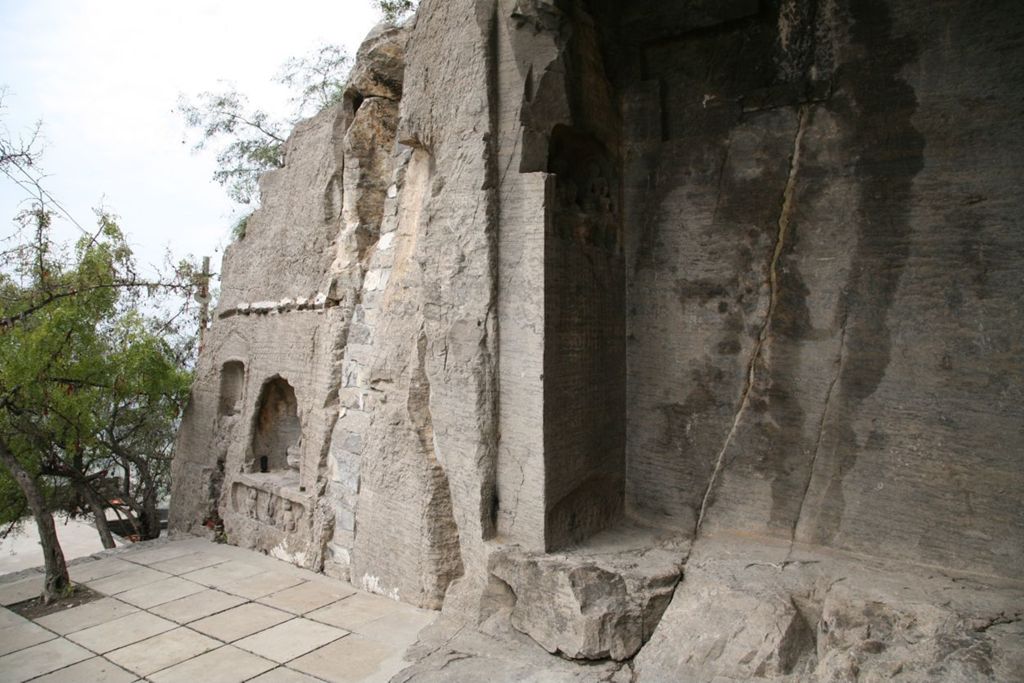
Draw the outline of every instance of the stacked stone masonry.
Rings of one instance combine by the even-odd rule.
[[[212,533],[410,604],[437,609],[472,630],[430,633],[404,681],[516,676],[508,655],[533,646],[592,668],[534,661],[556,680],[1012,680],[1024,670],[1024,300],[1018,293],[1024,277],[1024,115],[1024,4],[1003,0],[970,3],[878,0],[423,0],[414,19],[374,29],[358,53],[343,102],[298,125],[287,144],[285,167],[262,178],[262,205],[225,255],[218,314],[208,333],[175,453],[171,527],[178,533]]]

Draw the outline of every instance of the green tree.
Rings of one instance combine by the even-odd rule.
[[[38,529],[46,573],[42,598],[48,602],[71,588],[65,561],[56,533],[53,511],[91,511],[104,545],[112,545],[105,513],[111,483],[117,481],[144,537],[153,534],[152,502],[166,489],[166,461],[176,417],[185,398],[190,377],[184,370],[189,352],[188,335],[175,334],[183,316],[179,313],[158,324],[137,313],[143,298],[190,293],[192,268],[183,262],[171,278],[140,278],[123,234],[111,217],[100,212],[96,232],[86,232],[41,185],[36,127],[27,138],[14,138],[3,125],[3,91],[0,87],[0,174],[27,192],[32,206],[18,216],[18,232],[0,242],[0,520],[5,536],[30,511]],[[50,239],[55,210],[84,232],[73,249]]]
[[[282,66],[277,76],[276,80],[290,89],[294,94],[290,100],[298,118],[314,114],[341,101],[344,93],[345,82],[351,63],[351,59],[342,47],[330,44],[322,44],[304,56],[288,59]]]
[[[199,130],[199,137],[193,148],[198,151],[213,145],[217,146],[217,167],[213,176],[214,180],[225,187],[231,199],[241,204],[251,204],[258,196],[258,179],[267,170],[283,166],[283,144],[286,136],[284,122],[272,120],[265,111],[250,108],[245,96],[232,89],[220,93],[206,92],[198,94],[196,104],[181,96],[178,106],[187,126]]]
[[[198,138],[194,145],[196,151],[208,148],[217,149],[217,165],[213,179],[226,188],[231,199],[243,205],[249,205],[258,200],[258,181],[263,172],[284,166],[283,146],[287,133],[300,118],[317,112],[341,100],[351,60],[343,48],[335,45],[320,45],[306,56],[290,59],[282,67],[275,80],[293,90],[293,116],[289,119],[272,117],[263,109],[251,107],[246,96],[231,88],[221,92],[202,92],[193,100],[180,95],[177,108],[187,127],[198,131]],[[244,237],[244,218],[236,228],[236,237]]]
[[[397,21],[415,10],[418,3],[416,0],[373,0],[373,4],[377,7],[387,21]]]
[[[182,356],[160,335],[157,327],[137,312],[143,297],[169,291],[188,292],[188,269],[171,282],[145,281],[137,275],[133,256],[122,233],[110,216],[99,214],[97,233],[83,236],[70,251],[50,241],[51,214],[37,204],[22,216],[23,225],[33,233],[5,251],[0,266],[0,464],[18,488],[39,529],[46,570],[44,599],[48,601],[65,592],[70,585],[53,522],[53,510],[89,509],[106,546],[113,545],[104,514],[113,489],[124,490],[134,481],[140,490],[125,503],[148,537],[158,533],[154,503],[166,486],[166,464],[175,421],[187,393],[190,377],[180,364]],[[3,508],[17,512],[19,500]]]

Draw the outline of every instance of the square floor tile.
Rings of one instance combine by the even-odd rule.
[[[68,567],[70,577],[74,582],[83,583],[108,577],[126,571],[139,568],[139,566],[114,557],[73,564]]]
[[[124,670],[112,663],[101,657],[92,658],[59,670],[39,678],[33,679],[31,683],[132,683],[138,679],[136,675]]]
[[[318,649],[289,663],[288,667],[333,683],[353,683],[371,680],[385,682],[408,665],[402,658],[403,650],[352,634]]]
[[[191,623],[190,627],[200,632],[226,642],[231,642],[266,629],[294,618],[292,614],[266,606],[253,603],[248,603]]]
[[[83,605],[41,617],[36,619],[36,623],[62,635],[68,634],[108,622],[138,611],[135,607],[114,598],[103,598]]]
[[[222,585],[221,590],[253,600],[264,597],[271,594],[303,583],[304,579],[294,575],[271,571],[261,573],[235,582]]]
[[[0,656],[51,640],[57,637],[54,633],[33,623],[27,621],[20,624],[11,625],[0,629]]]
[[[182,575],[182,578],[211,587],[215,587],[232,584],[238,581],[266,571],[265,569],[257,565],[235,560],[229,560],[222,563],[197,570]]]
[[[17,682],[24,681],[65,667],[94,656],[91,652],[62,638],[58,638],[11,654],[0,657],[0,672],[2,672],[4,681]]]
[[[154,563],[148,566],[154,569],[175,575],[179,575],[225,562],[226,558],[221,557],[207,553],[191,553],[185,555],[159,562]]]
[[[160,605],[149,610],[152,613],[180,624],[185,624],[229,609],[247,602],[244,598],[212,589],[204,589],[200,592]]]
[[[176,543],[171,542],[158,545],[154,547],[140,550],[134,549],[126,553],[123,557],[127,560],[134,563],[144,565],[150,565],[190,554],[194,552],[190,547]]]
[[[367,624],[378,619],[400,613],[404,605],[383,597],[361,593],[356,593],[350,597],[309,613],[306,617],[358,633]]]
[[[191,659],[221,646],[220,642],[184,627],[180,627],[175,629],[108,653],[104,656],[119,666],[141,676],[147,676],[161,670]]]
[[[3,607],[0,607],[0,628],[4,628],[10,626],[26,622],[27,620],[16,613]]]
[[[103,578],[86,582],[90,588],[105,595],[111,596],[150,584],[160,580],[168,578],[167,574],[145,567],[137,566],[137,567]]]
[[[296,614],[304,614],[353,595],[356,591],[340,583],[336,584],[318,581],[307,581],[296,586],[280,591],[259,599],[259,602]]]
[[[169,577],[116,595],[118,599],[144,609],[149,608],[203,591],[206,587],[178,577]]]
[[[242,639],[234,643],[237,647],[247,650],[265,658],[284,663],[347,635],[347,631],[302,618],[296,618]]]
[[[425,610],[418,610],[402,604],[405,609],[400,612],[389,614],[360,626],[357,632],[365,636],[386,644],[390,644],[404,648],[417,641],[419,632],[436,620],[438,613]]]
[[[276,667],[275,663],[229,645],[226,645],[154,674],[147,678],[154,683],[240,683]]]
[[[6,606],[15,604],[40,596],[42,592],[44,576],[41,575],[29,577],[12,582],[0,583],[0,605]]]
[[[80,644],[94,652],[102,654],[142,640],[177,627],[175,623],[145,612],[138,612],[67,635],[68,639]]]

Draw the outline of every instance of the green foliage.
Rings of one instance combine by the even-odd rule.
[[[298,119],[317,112],[341,100],[351,60],[343,48],[333,45],[321,45],[304,57],[289,59],[282,67],[276,80],[293,91],[294,116],[289,120],[273,118],[262,109],[250,107],[246,97],[232,88],[220,93],[204,92],[199,94],[194,103],[183,96],[179,97],[178,107],[187,127],[199,131],[194,150],[201,150],[213,145],[217,150],[217,168],[213,176],[215,181],[225,187],[231,199],[246,206],[259,200],[258,181],[263,172],[284,166],[283,147],[288,131]]]
[[[234,242],[245,238],[248,222],[252,214],[247,214],[238,219],[232,229],[231,235]]]
[[[287,60],[282,67],[276,80],[296,93],[290,100],[298,116],[311,115],[341,101],[344,93],[345,82],[351,61],[345,50],[338,45],[322,44],[305,56]]]
[[[97,492],[103,500],[122,493],[123,486],[111,492],[115,472],[122,483],[134,482],[138,490],[128,492],[127,508],[142,510],[141,497],[158,498],[167,488],[169,453],[178,416],[187,397],[191,374],[182,368],[188,344],[167,336],[169,324],[148,319],[137,311],[142,297],[172,290],[188,291],[186,279],[175,283],[144,282],[137,277],[132,252],[113,218],[100,213],[96,234],[83,236],[71,250],[49,241],[50,214],[37,206],[22,216],[25,226],[34,228],[32,238],[22,240],[4,252],[0,266],[0,437],[24,469],[31,473],[53,507],[75,514],[83,491]],[[0,506],[5,521],[21,503],[5,476],[0,478],[0,492],[13,495]]]
[[[188,127],[198,129],[201,134],[193,149],[199,151],[216,142],[223,141],[217,152],[217,169],[214,173],[214,180],[226,188],[230,197],[241,204],[249,204],[258,198],[258,179],[265,171],[283,166],[284,123],[272,120],[263,110],[249,108],[246,97],[233,89],[221,93],[203,92],[198,95],[196,105],[183,98],[179,99],[178,109]]]
[[[386,20],[393,22],[397,21],[416,9],[418,2],[415,0],[373,0],[374,4],[382,14]]]

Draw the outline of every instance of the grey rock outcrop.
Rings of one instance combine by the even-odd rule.
[[[619,661],[631,658],[651,636],[682,577],[682,561],[686,552],[681,548],[634,548],[614,546],[603,551],[597,548],[578,554],[529,554],[514,550],[499,551],[491,556],[490,573],[511,591],[511,624],[550,652],[574,659],[600,660],[609,658]]]
[[[1016,680],[1024,653],[1024,591],[1011,583],[978,581],[925,569],[813,553],[791,552],[787,547],[735,539],[708,540],[690,558],[687,575],[650,642],[631,664],[638,681],[690,680],[697,681],[724,680],[848,681],[865,680],[926,681]]]
[[[222,521],[229,541],[265,550],[396,599],[445,612],[400,680],[525,680],[533,669],[540,680],[1013,680],[1020,672],[1024,511],[1024,329],[1022,208],[1024,5],[996,0],[954,5],[916,0],[634,0],[424,0],[407,26],[377,28],[359,51],[343,103],[296,128],[284,167],[263,179],[263,206],[226,257],[218,315],[207,337],[176,451],[172,527],[194,533]]]

